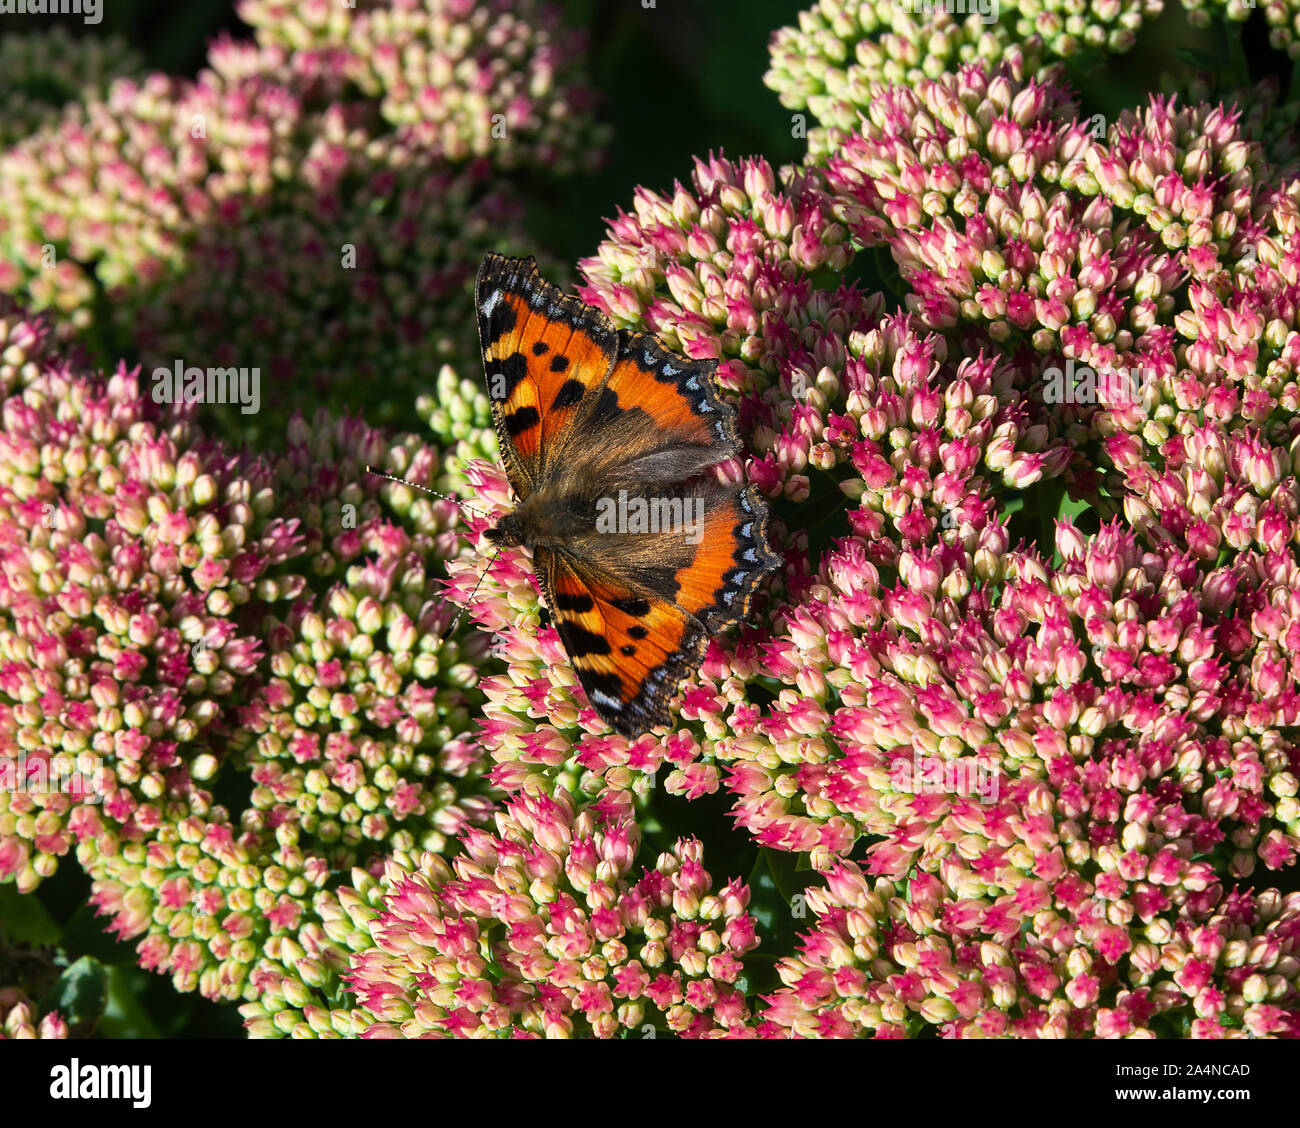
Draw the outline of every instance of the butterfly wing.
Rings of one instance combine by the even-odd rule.
[[[630,738],[669,720],[668,704],[682,680],[700,665],[708,639],[701,621],[672,602],[629,585],[610,572],[599,571],[563,551],[539,549],[533,554],[538,577],[561,639],[592,708],[614,729]]]
[[[767,506],[753,488],[726,488],[713,483],[699,483],[676,490],[675,497],[697,507],[690,527],[648,535],[633,533],[598,534],[572,542],[564,551],[537,549],[533,557],[560,636],[593,707],[616,730],[631,736],[669,720],[668,704],[684,678],[699,667],[709,636],[744,619],[758,585],[780,562],[766,542]]]
[[[476,284],[476,304],[489,398],[507,471],[521,500],[557,473],[593,476],[623,468],[641,481],[680,482],[740,451],[733,411],[719,399],[713,386],[714,360],[691,360],[666,350],[652,335],[616,331],[603,312],[564,293],[540,277],[535,261],[488,254],[481,264]]]
[[[540,278],[534,259],[516,259],[490,253],[482,260],[476,282],[476,303],[488,394],[507,473],[517,496],[522,500],[551,474],[584,402],[604,381],[617,355],[618,333],[603,315]]]

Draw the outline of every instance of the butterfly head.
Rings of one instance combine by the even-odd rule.
[[[485,535],[489,541],[503,548],[515,547],[525,543],[525,535],[520,523],[514,512],[501,518],[494,527],[486,531]]]

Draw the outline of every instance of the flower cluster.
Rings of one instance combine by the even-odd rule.
[[[498,461],[499,446],[491,415],[489,400],[483,379],[460,376],[451,365],[444,365],[438,371],[431,387],[416,398],[415,410],[445,453],[441,461],[442,474],[437,483],[441,491],[460,496],[470,496],[472,488],[466,475],[469,463],[476,460]]]
[[[69,1035],[67,1023],[56,1010],[42,1015],[39,1009],[19,988],[2,988],[0,992],[0,1039],[66,1039]]]
[[[1229,546],[1275,549],[1292,540],[1297,490],[1289,471],[1291,435],[1285,418],[1300,405],[1295,285],[1300,253],[1295,233],[1296,189],[1281,195],[1258,146],[1242,137],[1236,113],[1202,105],[1177,108],[1157,98],[1144,113],[1125,113],[1099,141],[1047,85],[1014,83],[971,66],[953,77],[883,92],[864,126],[829,163],[827,177],[849,224],[863,240],[885,241],[910,288],[907,305],[928,326],[959,330],[967,346],[999,350],[1016,362],[1020,387],[1042,416],[1082,455],[1073,481],[1112,514],[1123,503],[1129,521],[1151,538],[1176,538],[1205,560]]]
[[[58,310],[60,332],[91,344],[101,362],[128,352],[142,357],[148,367],[247,368],[265,377],[265,397],[252,420],[240,405],[214,404],[204,418],[245,442],[281,433],[292,412],[326,397],[340,410],[366,410],[373,422],[415,423],[414,399],[431,385],[442,363],[477,363],[474,324],[453,311],[466,298],[474,267],[487,249],[523,253],[522,202],[493,176],[498,163],[534,159],[553,171],[564,171],[569,134],[589,122],[563,78],[577,62],[565,39],[515,42],[527,28],[522,16],[475,7],[483,42],[465,43],[454,5],[446,11],[374,8],[365,26],[386,27],[382,59],[442,59],[420,36],[432,36],[448,50],[465,48],[480,73],[456,73],[480,95],[491,80],[504,100],[505,130],[520,146],[500,142],[497,163],[482,156],[484,145],[432,145],[427,132],[453,128],[438,111],[453,79],[438,75],[432,105],[423,96],[401,121],[386,120],[382,100],[356,96],[356,57],[339,45],[284,46],[271,34],[260,45],[221,39],[210,48],[207,67],[194,82],[160,76],[115,82],[103,98],[68,107],[63,118],[0,156],[0,289],[32,308]]]
[[[0,42],[0,93],[5,111],[0,123],[0,150],[8,147],[56,120],[64,104],[75,101],[84,102],[103,96],[113,79],[144,74],[144,64],[136,52],[118,36],[85,36],[73,38],[62,25],[56,24],[37,32],[7,34]]]
[[[501,169],[525,167],[563,175],[595,166],[607,135],[592,123],[593,98],[579,75],[585,37],[560,26],[560,8],[541,0],[365,0],[353,6],[322,0],[286,4],[285,0],[244,0],[237,6],[241,18],[255,29],[259,43],[338,53],[347,76],[366,97],[377,99],[384,117],[410,143],[454,162],[484,156]]]
[[[1250,86],[1239,86],[1217,74],[1201,72],[1191,77],[1183,86],[1178,100],[1184,104],[1205,104],[1235,107],[1240,114],[1239,125],[1244,137],[1257,142],[1263,147],[1265,157],[1279,180],[1293,179],[1300,170],[1300,103],[1285,98],[1280,82],[1274,76]]]
[[[979,898],[953,900],[937,876],[925,875],[905,881],[871,876],[851,861],[835,866],[806,898],[819,921],[802,939],[799,953],[778,963],[782,987],[767,998],[759,1026],[763,1033],[812,1037],[908,1037],[930,1026],[948,1037],[1263,1037],[1296,1035],[1296,967],[1300,959],[1300,894],[1239,892],[1203,896],[1174,911],[1143,906],[1138,915],[1121,900],[1059,880],[1056,891],[1033,881],[1018,896],[1023,912],[1007,915]],[[1010,923],[1019,916],[1033,925],[1022,938]]]
[[[206,810],[211,798],[200,786],[218,769],[219,751],[207,746],[240,680],[252,673],[261,657],[261,639],[240,618],[268,566],[300,551],[295,530],[268,514],[261,472],[195,443],[187,424],[153,422],[135,376],[122,369],[105,381],[52,364],[4,402],[0,455],[0,523],[4,564],[0,591],[0,754],[22,778],[15,790],[0,791],[0,877],[31,890],[77,842],[88,848],[111,831],[147,835],[177,815]],[[260,598],[291,597],[295,591],[287,586]]]
[[[1261,8],[1269,28],[1269,41],[1274,48],[1286,52],[1292,59],[1300,57],[1300,4],[1295,0],[1264,0],[1257,7],[1253,0],[1181,0],[1187,10],[1189,21],[1196,26],[1203,27],[1208,25],[1213,14],[1229,21],[1240,23],[1249,19]]]
[[[439,597],[437,571],[459,548],[455,507],[362,472],[367,463],[415,480],[437,476],[437,452],[410,436],[393,441],[353,420],[296,421],[276,459],[237,459],[201,435],[185,410],[158,417],[131,373],[88,376],[43,354],[43,324],[4,318],[19,388],[5,402],[0,484],[4,568],[0,596],[0,761],[7,782],[0,794],[0,877],[30,891],[72,851],[93,880],[93,900],[122,938],[137,938],[142,965],[170,972],[177,988],[230,998],[251,997],[267,941],[300,944],[321,934],[314,905],[334,876],[378,864],[394,849],[442,851],[449,837],[489,812],[478,748],[468,737],[474,680],[485,646],[449,630],[453,612]],[[206,789],[238,772],[252,785],[249,806],[233,816]]]
[[[543,604],[526,551],[474,552],[509,497],[482,388],[462,376],[474,347],[449,327],[481,248],[511,237],[515,201],[492,188],[493,169],[586,164],[585,96],[566,84],[579,50],[536,0],[358,0],[358,5],[245,0],[257,44],[218,43],[197,82],[124,82],[0,158],[1,288],[81,316],[99,293],[121,295],[119,318],[151,364],[198,347],[206,364],[265,366],[275,385],[353,383],[374,421],[402,417],[389,392],[414,400],[437,445],[332,414],[262,420],[276,453],[236,457],[202,431],[197,403],[160,408],[126,369],[98,378],[54,352],[52,325],[0,299],[0,767],[23,785],[0,791],[0,876],[30,891],[74,850],[110,927],[178,988],[237,1002],[254,1037],[1300,1036],[1300,894],[1282,892],[1300,851],[1300,382],[1300,193],[1282,103],[1160,98],[1108,121],[1088,115],[1057,77],[1085,49],[1124,51],[1159,0],[1009,0],[993,22],[893,4],[823,1],[773,41],[771,84],[821,122],[801,168],[711,156],[666,193],[640,189],[583,269],[582,298],[694,358],[715,360],[717,389],[734,404],[747,452],[718,471],[766,496],[784,563],[734,636],[712,638],[664,733],[613,735],[587,702]],[[738,839],[770,869],[715,887],[700,841],[669,813],[709,794],[727,802]],[[366,465],[475,500],[466,511],[365,471]],[[782,855],[810,871],[798,912],[777,876]],[[0,993],[0,1023],[31,1032],[28,1003]],[[807,905],[813,912],[794,951],[774,940]],[[1267,21],[1286,32],[1292,0],[1274,0]],[[51,789],[84,761],[99,774]],[[79,189],[93,213],[66,209]]]
[[[728,787],[741,825],[762,846],[808,853],[817,868],[845,879],[847,854],[866,837],[866,869],[888,881],[849,907],[842,892],[809,900],[846,909],[809,942],[814,958],[789,963],[757,1031],[914,1033],[927,1024],[966,1033],[961,1017],[983,1016],[982,1033],[1111,1033],[1150,1028],[1197,1033],[1288,1033],[1297,1002],[1292,900],[1237,892],[1224,884],[1293,865],[1300,844],[1295,650],[1294,474],[1264,429],[1239,436],[1183,398],[1159,416],[1167,431],[1130,427],[1117,399],[1092,423],[1125,472],[1114,486],[1123,512],[1157,498],[1162,524],[1110,525],[1089,537],[1062,521],[1049,555],[1011,546],[1012,502],[1044,497],[1075,453],[1077,436],[1042,398],[1025,403],[1032,330],[1015,340],[961,308],[983,350],[946,363],[955,326],[916,301],[908,318],[882,318],[880,306],[848,289],[816,291],[777,227],[759,221],[763,167],[715,161],[698,167],[695,196],[680,188],[672,201],[639,193],[636,216],[620,216],[588,270],[587,293],[623,324],[649,328],[695,355],[720,357],[720,384],[746,394],[741,411],[756,456],[745,472],[771,496],[802,502],[827,479],[861,506],[845,513],[845,536],[820,554],[805,533],[786,546],[810,554],[787,578],[786,604],[770,610],[772,634],[712,645],[701,673],[684,691],[676,733],[634,741],[580,734],[598,724],[571,687],[550,630],[534,633],[538,605],[528,570],[504,554],[473,608],[482,625],[502,632],[509,675],[484,681],[494,780],[511,792],[572,780],[580,793],[612,802],[668,761],[668,789],[692,797]],[[1170,167],[1232,170],[1242,191],[1225,205],[1270,223],[1257,299],[1293,327],[1295,197],[1251,193],[1246,172],[1266,182],[1248,147],[1215,132],[1211,110],[1155,107],[1118,125],[1110,143]],[[922,240],[927,211],[907,212],[914,199],[942,218],[944,142],[980,136],[963,121],[899,159],[833,162],[825,180],[805,172],[785,199],[823,224],[828,194],[864,239]],[[981,129],[1023,129],[999,160],[1027,153],[1024,170],[976,172],[979,148],[947,149],[977,192],[1031,191],[1037,148],[1071,135],[1069,104],[1049,89],[966,68],[958,79],[890,92],[879,112],[908,97],[937,135],[977,87]],[[1215,482],[1235,508],[1248,491],[1269,521],[1225,559],[1208,556],[1175,508],[1203,513]],[[1175,311],[1131,264],[1135,251],[1114,272],[1133,293],[1132,336],[1151,333]],[[1041,241],[1047,207],[1030,201],[1026,218],[1006,221],[1027,273],[1056,248]],[[1215,948],[1194,976],[1172,977],[1179,951]],[[964,219],[1012,214],[977,198],[953,210]],[[504,484],[475,467],[484,497],[504,501]],[[1256,409],[1256,425],[1292,405],[1285,394]],[[1243,329],[1228,321],[1213,346],[1226,354]],[[965,261],[926,246],[928,270]],[[986,782],[987,796],[943,786],[949,779]],[[1270,370],[1289,374],[1288,328]],[[927,789],[916,759],[933,760],[939,786]],[[881,948],[863,939],[857,969],[849,948],[875,926]],[[1194,474],[1198,495],[1179,494],[1176,474]],[[1009,968],[1003,983],[979,961]]]
[[[262,379],[259,412],[249,417],[239,405],[211,406],[204,417],[220,420],[225,431],[247,439],[282,434],[291,413],[311,401],[364,413],[373,424],[413,422],[415,400],[436,382],[445,363],[466,367],[479,363],[476,325],[462,315],[476,264],[488,248],[521,254],[527,241],[517,226],[521,207],[507,190],[492,187],[480,170],[425,165],[419,155],[387,141],[350,151],[343,140],[316,146],[324,182],[251,225],[242,210],[218,217],[194,238],[184,273],[162,292],[122,307],[122,322],[132,324],[146,369],[173,367],[176,358],[201,358],[204,366],[258,368]]]
[[[481,751],[468,737],[470,695],[483,646],[448,633],[451,612],[438,596],[434,566],[457,548],[450,503],[412,499],[409,490],[363,475],[366,460],[416,480],[435,471],[433,452],[408,438],[390,447],[379,434],[354,421],[334,421],[323,415],[291,427],[285,454],[273,467],[269,486],[302,536],[302,555],[291,564],[307,575],[277,569],[264,581],[265,595],[290,583],[297,593],[289,607],[259,620],[266,653],[241,705],[231,710],[225,753],[252,784],[249,806],[234,820],[220,808],[161,825],[148,841],[123,841],[82,860],[94,880],[94,902],[122,938],[138,937],[142,964],[171,974],[177,988],[230,999],[255,999],[263,988],[286,980],[337,995],[345,957],[327,930],[339,911],[334,878],[351,873],[355,887],[394,850],[444,850],[448,838],[489,811],[480,768]],[[390,523],[379,506],[385,496],[403,525]]]
[[[799,16],[798,25],[779,29],[772,38],[770,68],[764,80],[788,108],[809,112],[819,125],[807,130],[810,157],[824,160],[870,111],[873,89],[883,84],[914,84],[955,72],[965,63],[1002,66],[1015,79],[1057,80],[1064,74],[1064,63],[1086,52],[1125,53],[1135,44],[1139,31],[1162,14],[1165,0],[1113,0],[1085,5],[1074,0],[1001,0],[986,12],[973,0],[957,12],[931,0],[819,0]],[[1294,57],[1300,54],[1300,4],[1295,0],[1271,0],[1261,4],[1270,29],[1270,43]],[[1190,21],[1204,27],[1212,12],[1234,22],[1250,18],[1257,6],[1236,0],[1182,0]]]
[[[806,122],[797,123],[806,131],[810,155],[818,159],[833,151],[844,134],[857,129],[860,116],[870,107],[872,89],[883,83],[906,84],[937,77],[975,59],[1007,67],[1016,77],[1032,77],[1058,73],[1047,61],[1050,51],[1040,35],[1029,33],[1017,38],[1000,22],[985,22],[976,14],[962,15],[948,12],[942,4],[931,5],[929,11],[893,0],[819,0],[800,15],[798,25],[779,29],[773,36],[765,83],[778,93],[783,106],[810,113],[818,124],[809,130]]]
[[[421,858],[418,870],[390,865],[383,912],[370,923],[374,946],[355,957],[350,979],[358,1000],[353,1023],[367,1037],[422,1035],[567,1037],[576,1035],[653,1037],[656,1030],[687,1036],[716,1036],[744,1025],[749,1015],[744,993],[737,985],[743,955],[758,944],[754,923],[746,911],[748,888],[735,880],[715,892],[697,840],[681,840],[635,882],[630,877],[640,841],[635,823],[608,810],[576,809],[571,797],[559,791],[553,797],[520,795],[496,816],[497,834],[472,829],[462,837],[465,854],[449,863],[431,854]]]
[[[49,368],[60,368],[64,363],[53,327],[46,316],[30,315],[7,296],[0,294],[0,396],[6,397],[15,391],[30,384]]]
[[[60,121],[0,155],[0,289],[36,309],[52,308],[60,312],[60,332],[105,333],[109,327],[92,324],[98,296],[147,292],[184,268],[186,249],[194,234],[224,211],[240,211],[301,170],[310,185],[312,146],[347,127],[342,107],[330,111],[327,95],[333,90],[328,60],[253,49],[226,42],[213,49],[212,66],[191,83],[157,74],[113,82],[104,98],[69,105]]]
[[[269,676],[240,710],[231,748],[248,765],[254,789],[244,828],[257,824],[284,835],[294,827],[302,847],[329,858],[333,871],[369,864],[389,849],[443,851],[448,837],[487,812],[479,784],[481,749],[468,738],[477,677],[487,650],[485,639],[450,632],[454,609],[441,595],[440,566],[460,551],[455,504],[427,498],[363,473],[368,458],[416,481],[436,474],[436,452],[408,437],[390,446],[379,433],[354,420],[333,421],[322,411],[311,424],[296,420],[273,481],[304,529],[308,588],[283,617],[275,614],[263,622]],[[379,506],[385,496],[401,520],[390,519]]]

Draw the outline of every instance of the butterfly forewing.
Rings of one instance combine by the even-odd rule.
[[[476,282],[476,300],[487,387],[494,420],[512,484],[521,499],[554,471],[571,436],[583,401],[602,384],[617,354],[618,334],[604,317],[592,318],[590,308],[541,279],[533,259],[512,259],[489,253],[482,262]]]

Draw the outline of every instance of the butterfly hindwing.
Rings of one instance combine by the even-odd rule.
[[[683,678],[700,664],[708,638],[700,622],[671,601],[639,591],[608,572],[599,572],[565,552],[539,548],[534,557],[540,582],[559,634],[590,704],[611,727],[626,735],[636,735],[669,720],[668,704]]]
[[[720,490],[707,498],[704,513],[704,527],[698,544],[692,547],[690,559],[675,572],[674,580],[678,587],[677,602],[685,610],[699,618],[709,631],[717,631],[743,620],[748,613],[753,593],[764,578],[779,566],[780,560],[768,545],[767,531],[768,511],[766,503],[752,485],[741,489]]]

